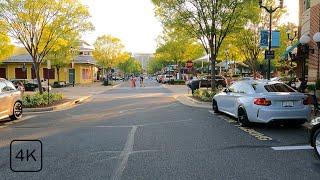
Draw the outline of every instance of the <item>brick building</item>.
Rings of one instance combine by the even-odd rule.
[[[308,35],[312,39],[312,38],[315,33],[320,31],[320,0],[299,0],[299,18],[300,16],[299,25],[299,37],[303,36],[304,35]],[[301,47],[301,45],[298,51],[297,62],[298,65],[297,72],[298,77],[303,77],[303,64],[305,64],[305,76],[308,80],[310,82],[314,82],[317,78],[318,55],[317,48],[317,44],[312,40],[309,44],[309,49],[310,47],[311,51],[309,51],[309,56],[306,60],[306,63],[303,63],[303,59],[301,55],[302,54]]]

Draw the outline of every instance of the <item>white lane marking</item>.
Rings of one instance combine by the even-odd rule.
[[[168,124],[173,123],[188,122],[193,120],[191,119],[186,119],[188,120],[184,120],[170,121],[165,122],[153,123],[149,123],[138,125],[125,125],[109,126],[102,126],[104,125],[98,126],[94,126],[97,128],[128,128],[139,127],[150,126],[155,125]]]
[[[123,150],[120,155],[121,162],[119,163],[118,167],[115,172],[115,173],[112,178],[113,180],[117,180],[121,178],[123,172],[127,164],[129,156],[133,151],[134,142],[134,138],[136,131],[138,127],[137,126],[133,126],[128,136],[127,141]]]
[[[278,151],[283,151],[298,150],[308,150],[313,149],[313,147],[309,145],[303,145],[299,146],[285,146],[275,147],[271,147],[273,150]]]

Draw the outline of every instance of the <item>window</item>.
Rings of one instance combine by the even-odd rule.
[[[18,79],[27,79],[27,70],[26,68],[24,72],[22,68],[15,68],[15,78]]]
[[[311,5],[311,0],[305,0],[304,3],[305,10],[309,9]]]
[[[288,86],[284,84],[278,83],[274,84],[266,85],[263,87],[269,92],[296,92],[293,89]]]
[[[86,80],[91,79],[91,73],[90,69],[82,69],[82,79]]]
[[[35,70],[32,66],[31,71],[31,77],[32,79],[36,79],[36,75]]]
[[[49,74],[49,78],[51,79],[55,79],[55,69],[49,69],[49,73],[47,68],[43,68],[43,75],[44,79],[48,79],[48,72]]]
[[[0,83],[0,92],[3,92],[3,88],[7,86],[6,85],[2,80]]]
[[[0,68],[0,78],[5,78],[6,80],[6,68]]]

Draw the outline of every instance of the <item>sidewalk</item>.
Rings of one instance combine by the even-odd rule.
[[[212,107],[210,102],[203,102],[196,100],[192,97],[191,90],[185,85],[164,85],[162,86],[166,88],[169,90],[174,93],[174,98],[180,102],[181,103],[188,106],[202,108],[211,109]]]

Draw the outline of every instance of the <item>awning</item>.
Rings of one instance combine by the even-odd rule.
[[[282,54],[281,59],[284,60],[282,59],[287,59],[289,54],[290,53],[296,48],[297,48],[300,43],[301,42],[297,42],[294,44]]]

